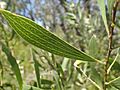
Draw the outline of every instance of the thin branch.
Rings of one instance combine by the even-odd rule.
[[[100,90],[103,90],[100,86],[89,77],[88,77],[82,69],[80,69],[80,70],[87,79],[95,86]]]
[[[104,90],[108,89],[107,88],[107,85],[105,83],[108,82],[108,73],[107,73],[109,66],[109,58],[111,54],[112,50],[113,34],[113,32],[115,25],[115,21],[116,15],[117,7],[119,3],[119,0],[116,0],[113,7],[112,14],[112,22],[110,26],[109,33],[109,42],[108,53],[107,54],[105,63],[106,63],[104,67],[104,87],[103,86]]]
[[[108,75],[112,67],[115,63],[119,55],[120,54],[117,54],[114,60],[110,66],[109,67],[107,71],[107,73]]]
[[[114,82],[119,79],[120,79],[120,76],[106,83],[108,85]]]

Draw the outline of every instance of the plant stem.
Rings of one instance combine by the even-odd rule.
[[[107,71],[109,66],[109,59],[111,55],[112,49],[113,33],[113,32],[115,24],[115,19],[116,15],[117,7],[119,3],[119,0],[116,0],[113,7],[112,14],[112,22],[109,29],[109,37],[108,35],[109,39],[109,42],[108,51],[105,62],[104,71],[105,72],[104,75],[104,85],[103,90],[106,90],[107,88],[107,84],[106,84],[108,81],[108,75]]]
[[[107,73],[108,75],[111,69],[115,63],[119,55],[118,53],[112,63],[107,70]]]
[[[102,90],[100,86],[89,77],[87,76],[85,72],[81,69],[80,70],[87,79],[95,86],[100,90]]]

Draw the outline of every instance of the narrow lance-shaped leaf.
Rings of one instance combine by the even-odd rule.
[[[11,65],[12,69],[15,74],[19,84],[20,88],[20,90],[22,90],[23,81],[21,75],[20,70],[15,58],[13,57],[8,47],[6,46],[2,43],[2,49],[3,51],[6,55],[8,60]]]
[[[6,19],[15,32],[17,33],[24,39],[31,44],[40,48],[47,51],[52,53],[58,55],[74,59],[86,61],[96,61],[101,62],[97,60],[83,52],[78,50],[74,47],[70,45],[66,42],[62,40],[52,33],[47,30],[41,26],[35,23],[31,20],[26,18],[19,15],[14,14],[8,11],[0,9],[0,13],[2,13],[2,14]]]
[[[39,66],[35,56],[34,51],[32,51],[33,58],[35,71],[36,75],[37,82],[39,89],[41,87],[40,74]]]
[[[112,15],[112,11],[113,5],[115,1],[116,0],[107,0],[108,6],[109,15],[111,16]]]
[[[89,43],[88,47],[89,51],[89,54],[92,56],[96,57],[101,54],[99,51],[99,44],[97,42],[97,38],[93,35],[90,40]]]
[[[104,24],[107,32],[109,35],[109,31],[107,23],[106,12],[105,4],[105,0],[97,0],[101,13]]]

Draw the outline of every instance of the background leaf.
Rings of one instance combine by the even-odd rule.
[[[111,83],[111,85],[118,89],[120,89],[120,77],[119,77]]]
[[[90,40],[88,48],[89,50],[89,54],[94,57],[96,57],[100,54],[99,51],[99,46],[98,48],[99,44],[97,42],[97,38],[93,35],[91,39]],[[99,54],[98,55],[98,53],[99,53]]]
[[[112,12],[112,8],[115,1],[116,0],[107,0],[108,6],[109,15],[111,16]]]
[[[39,66],[35,56],[34,51],[32,53],[33,57],[34,65],[36,75],[38,87],[40,88],[41,86],[40,73]]]
[[[105,0],[97,0],[101,13],[104,24],[106,29],[107,33],[109,33],[109,31],[107,23],[106,13]]]
[[[20,88],[20,90],[22,90],[23,81],[21,75],[20,70],[15,58],[13,57],[8,47],[2,43],[2,51],[6,54],[7,58],[7,59],[11,65],[12,69],[14,72],[18,81]]]
[[[94,81],[102,88],[102,81],[103,77],[102,79],[100,75],[98,72],[95,68],[92,68],[91,71],[91,79]]]

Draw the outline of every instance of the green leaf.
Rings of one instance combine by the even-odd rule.
[[[117,59],[114,63],[114,64],[111,69],[113,70],[120,71],[120,63],[119,65],[118,60],[120,60],[120,56],[117,56]],[[110,58],[109,61],[110,66],[113,62],[115,60],[111,58]]]
[[[39,73],[40,69],[39,71],[39,66],[35,56],[34,52],[32,52],[34,64],[35,71],[37,80],[38,87],[40,88],[41,86],[40,75],[40,71]]]
[[[64,58],[64,59],[61,66],[63,70],[63,71],[67,70],[67,68],[69,60],[68,58]]]
[[[119,30],[120,28],[120,13],[119,11],[117,18],[116,19],[116,23],[115,24],[118,28]]]
[[[119,77],[115,79],[111,82],[111,85],[120,90],[120,77]]]
[[[114,70],[118,71],[119,73],[120,69],[120,62],[119,64],[120,56],[120,48],[118,48],[116,52],[117,52],[117,54],[115,58],[116,59],[109,58],[109,63],[110,65],[107,71],[109,73],[111,69]]]
[[[54,76],[55,84],[57,85],[55,85],[57,89],[58,90],[62,90],[63,86],[62,88],[62,84],[61,81],[60,81],[58,76],[56,75]]]
[[[112,86],[107,88],[109,89],[107,90],[120,90]]]
[[[113,5],[115,1],[116,0],[107,0],[108,6],[109,15],[111,16],[112,12]]]
[[[1,60],[0,61],[0,82],[2,82],[3,78],[3,66]]]
[[[50,90],[52,89],[52,85],[54,85],[54,82],[50,80],[45,79],[41,79],[41,89]]]
[[[41,79],[41,84],[46,84],[50,85],[54,84],[54,82],[50,80],[45,79]]]
[[[92,68],[91,71],[91,78],[95,83],[96,81],[96,84],[100,85],[98,86],[102,88],[102,79],[100,75],[96,69],[94,68]]]
[[[26,18],[12,13],[8,11],[0,9],[0,11],[2,14],[6,19],[15,32],[18,34],[24,39],[33,45],[38,47],[42,49],[57,55],[63,56],[69,58],[80,60],[86,61],[90,61],[92,62],[96,61],[101,62],[97,60],[83,52],[78,50],[74,47],[70,45],[66,42],[62,40],[55,35],[50,32],[41,26],[40,26],[32,21],[32,20]]]
[[[82,18],[82,14],[80,6],[80,3],[77,8],[78,9],[78,13],[80,20]]]
[[[109,31],[107,23],[106,12],[105,4],[105,0],[97,0],[101,13],[104,24],[107,32],[109,35]]]
[[[97,38],[93,35],[91,39],[90,40],[88,48],[89,50],[89,54],[92,56],[96,57],[100,54],[99,51],[99,46],[98,48],[99,44],[97,42]]]
[[[20,87],[20,90],[22,90],[23,81],[21,75],[20,70],[15,58],[12,56],[12,54],[7,46],[2,43],[2,51],[7,55],[7,59],[11,65],[12,67],[12,69],[15,74]]]
[[[68,16],[66,18],[74,20],[76,20],[76,18],[75,14],[69,12],[65,14]]]

